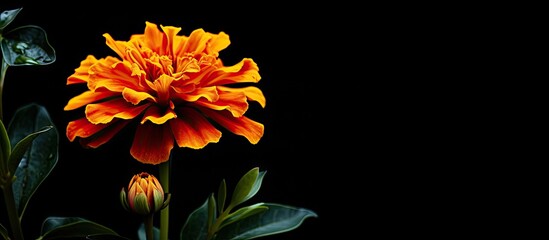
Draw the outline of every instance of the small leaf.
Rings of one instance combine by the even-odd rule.
[[[258,176],[251,189],[247,196],[246,195],[245,201],[253,197],[259,190],[261,186],[262,182],[263,179],[266,173],[266,171],[260,171],[258,174]]]
[[[7,240],[10,239],[8,233],[7,229],[0,224],[0,238],[1,236],[3,240]]]
[[[46,126],[36,132],[32,133],[28,135],[17,143],[14,147],[13,150],[10,155],[9,160],[9,171],[13,173],[14,172],[15,172],[23,156],[31,145],[34,139],[40,135],[40,134],[44,133],[53,128],[53,126]]]
[[[15,173],[16,178],[13,187],[14,198],[20,218],[22,218],[26,207],[31,197],[40,185],[50,173],[57,163],[58,157],[58,147],[59,137],[57,129],[53,127],[54,128],[42,133],[33,140],[31,145],[21,158]],[[8,128],[8,134],[12,145],[21,141],[29,135],[33,133],[41,131],[44,126],[54,126],[47,111],[44,107],[37,104],[29,104],[18,109],[11,121]]]
[[[209,196],[204,203],[200,207],[196,209],[188,216],[186,221],[180,233],[180,240],[206,240],[207,234],[208,209],[209,201]]]
[[[49,217],[43,222],[40,239],[43,240],[65,238],[71,238],[84,237],[98,234],[118,236],[116,232],[104,226],[88,220],[82,218],[76,217]]]
[[[14,29],[5,34],[1,42],[1,48],[4,60],[9,66],[36,65],[45,65],[53,63],[56,59],[55,51],[48,41],[46,33],[42,28],[33,25],[29,25]]]
[[[261,213],[250,216],[242,220],[226,226],[217,233],[217,238],[227,240],[239,240],[250,239],[287,232],[300,226],[305,219],[311,217],[317,217],[316,213],[310,210],[303,208],[298,208],[290,206],[272,203],[262,204],[270,209]]]
[[[233,192],[231,202],[228,208],[232,208],[242,203],[250,198],[258,191],[253,192],[254,186],[258,178],[259,172],[259,168],[255,167],[249,171],[240,179],[235,188]]]
[[[208,230],[212,226],[215,221],[217,217],[216,210],[216,202],[213,193],[211,193],[209,198],[208,205],[208,221],[207,219],[208,226]]]
[[[1,119],[0,121],[0,177],[2,177],[2,175],[6,174],[8,170],[8,160],[11,153],[11,146],[8,134],[2,121]],[[11,174],[13,175],[13,171]]]
[[[0,33],[1,33],[3,29],[13,21],[17,15],[22,9],[23,8],[19,8],[17,9],[2,11],[4,12],[0,13]]]
[[[220,229],[224,227],[237,221],[239,221],[245,218],[262,212],[268,210],[268,207],[263,205],[263,203],[259,203],[249,206],[243,207],[232,213],[227,216],[223,221],[219,228]]]
[[[220,214],[223,212],[226,198],[226,183],[225,179],[223,179],[220,184],[218,191],[217,201],[218,205],[218,213]]]

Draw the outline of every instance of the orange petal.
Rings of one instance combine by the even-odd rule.
[[[100,61],[90,68],[93,74],[93,78],[88,81],[88,89],[93,90],[103,87],[114,92],[122,92],[126,88],[131,88],[140,91],[146,91],[146,88],[140,84],[142,81],[139,75],[135,75],[132,66],[129,62],[122,62],[116,58],[108,57],[106,59]]]
[[[117,41],[112,38],[110,34],[106,33],[102,35],[106,40],[106,45],[110,47],[115,53],[123,59],[125,58],[126,54],[126,50],[128,45],[127,42],[121,41]]]
[[[151,49],[151,50],[159,55],[165,55],[166,53],[165,49],[166,51],[167,42],[164,35],[158,28],[156,24],[147,21],[144,33],[143,41],[145,46],[143,46]]]
[[[211,86],[213,87],[207,87],[197,88],[192,92],[185,93],[181,94],[177,94],[178,97],[188,102],[194,102],[203,97],[204,98],[211,102],[217,101],[219,98],[217,91],[216,86]]]
[[[165,40],[167,42],[163,43],[163,44],[166,49],[166,55],[170,55],[171,56],[174,50],[173,48],[174,44],[174,40],[176,39],[177,34],[181,29],[181,27],[165,26],[161,26],[162,30],[166,37]]]
[[[133,157],[140,162],[147,164],[151,164],[156,165],[168,161],[171,150],[174,144],[174,139],[168,124],[159,125],[147,122],[138,126],[136,132],[130,152]]]
[[[170,95],[171,84],[174,80],[173,77],[169,76],[165,74],[162,74],[159,78],[154,81],[154,84],[152,88],[158,94],[156,94],[158,103],[162,104],[166,104],[168,102]]]
[[[236,118],[232,116],[230,112],[226,111],[216,111],[204,108],[199,108],[206,115],[225,128],[235,134],[243,136],[248,139],[249,143],[255,144],[259,142],[264,133],[264,128],[263,124],[259,123],[248,118],[244,116]]]
[[[202,29],[195,29],[197,30],[193,30],[184,43],[183,47],[178,50],[177,55],[180,56],[184,56],[189,54],[187,53],[193,53],[197,56],[198,56],[203,52],[206,47],[206,43],[212,38]]]
[[[200,149],[204,147],[209,143],[217,143],[221,137],[222,133],[217,129],[206,119],[198,112],[196,110],[189,108],[183,108],[179,113],[182,117],[170,121],[170,125],[176,141],[179,147],[188,147],[194,149]]]
[[[122,92],[122,95],[125,100],[135,105],[139,104],[142,101],[146,99],[150,99],[151,101],[156,102],[156,98],[146,92],[139,92],[133,89],[129,88],[125,88]]]
[[[115,119],[114,121],[108,124],[99,124],[102,125],[107,125],[107,127],[106,127],[96,134],[90,137],[80,139],[80,145],[92,148],[96,148],[106,143],[112,139],[115,135],[127,125],[130,121],[119,121]]]
[[[93,55],[88,55],[85,60],[81,61],[80,66],[76,69],[74,74],[68,77],[67,81],[67,85],[81,83],[85,83],[88,81],[89,73],[89,69],[92,65],[98,61]]]
[[[248,104],[246,100],[247,99],[243,92],[227,92],[219,91],[219,99],[214,102],[207,101],[203,99],[199,99],[195,104],[206,107],[213,110],[227,110],[231,112],[234,117],[238,117],[242,116],[246,112],[248,108]]]
[[[212,38],[209,43],[209,48],[205,50],[207,54],[211,54],[217,57],[219,52],[227,48],[230,44],[230,42],[229,35],[223,32],[218,33],[220,34],[214,35],[216,34],[211,34]]]
[[[72,142],[77,137],[85,138],[89,137],[105,128],[108,125],[100,124],[98,125],[90,123],[86,118],[82,118],[72,121],[71,121],[67,124],[66,133],[67,138]]]
[[[187,81],[174,81],[171,86],[175,93],[189,93],[196,90],[197,89],[195,84],[194,83],[190,83]]]
[[[197,59],[187,56],[178,56],[176,62],[176,67],[178,67],[174,70],[178,73],[196,73],[200,71],[200,64],[199,64]]]
[[[122,98],[116,98],[116,99],[94,104],[87,104],[85,112],[86,112],[86,116],[91,123],[98,124],[103,123],[107,123],[113,120],[113,118],[128,119],[132,119],[143,112],[145,109],[151,105],[151,103],[147,103],[142,105],[136,106],[126,101]]]
[[[64,108],[65,111],[72,110],[79,108],[87,104],[91,103],[110,97],[117,95],[119,95],[119,93],[107,91],[95,91],[97,92],[90,91],[86,91],[81,94],[70,99],[66,106]]]
[[[246,58],[234,66],[224,67],[218,69],[212,72],[207,79],[203,80],[203,84],[207,86],[218,85],[223,85],[235,83],[256,83],[260,81],[261,77],[258,73],[259,69],[256,63],[252,59]]]
[[[266,104],[266,99],[263,93],[259,88],[251,86],[250,87],[238,88],[233,88],[222,86],[217,86],[218,89],[224,92],[240,92],[244,93],[248,100],[255,101],[257,102],[264,108]]]
[[[173,119],[177,117],[176,113],[171,109],[169,109],[164,112],[163,112],[155,105],[153,105],[149,108],[148,108],[144,115],[143,119],[141,121],[142,124],[146,122],[148,120],[156,124],[163,124],[167,121],[171,119]]]

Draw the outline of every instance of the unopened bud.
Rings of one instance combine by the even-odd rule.
[[[162,209],[168,204],[164,202],[164,191],[159,181],[153,175],[143,172],[142,173],[134,175],[128,186],[128,190],[122,188],[120,195],[122,205],[127,210],[142,215],[146,215],[154,213]]]

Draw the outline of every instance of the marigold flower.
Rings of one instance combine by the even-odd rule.
[[[126,210],[143,215],[147,215],[158,211],[168,204],[164,202],[164,192],[162,187],[156,177],[145,172],[134,175],[130,181],[127,192],[123,187],[120,193],[121,203]]]
[[[257,83],[261,79],[257,65],[251,58],[245,58],[233,66],[225,66],[219,56],[219,52],[230,45],[229,36],[223,32],[213,34],[200,29],[193,30],[189,36],[177,35],[182,28],[170,26],[160,26],[161,31],[156,24],[146,22],[144,33],[132,35],[129,41],[116,41],[107,33],[103,35],[106,39],[106,43],[120,58],[110,56],[99,59],[90,54],[67,80],[67,85],[76,84],[87,84],[88,90],[70,99],[63,110],[67,111],[85,107],[85,117],[69,122],[66,129],[66,136],[71,142],[78,138],[83,147],[96,148],[106,143],[131,121],[139,121],[130,151],[131,155],[141,163],[156,164],[166,162],[175,143],[180,147],[200,149],[211,143],[217,143],[221,137],[221,131],[216,128],[215,123],[233,133],[245,137],[251,144],[256,144],[264,134],[264,125],[244,116],[249,106],[247,101],[257,101],[264,109],[266,100],[261,90],[249,84]]]

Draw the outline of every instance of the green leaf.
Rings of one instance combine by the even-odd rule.
[[[3,29],[13,21],[18,13],[23,9],[21,8],[16,9],[3,11],[4,12],[0,13],[0,33],[1,33]]]
[[[0,239],[6,240],[10,239],[8,233],[7,229],[0,224],[0,237],[3,237]]]
[[[8,160],[11,153],[11,146],[8,134],[2,121],[1,119],[0,121],[0,177],[2,177],[2,175],[6,174],[8,170]]]
[[[88,220],[82,218],[76,217],[49,217],[43,222],[42,227],[40,240],[45,240],[50,239],[69,238],[84,237],[97,234],[106,235],[119,236],[116,232],[104,226]]]
[[[223,179],[219,186],[217,199],[218,207],[218,213],[220,214],[223,212],[226,198],[226,183],[225,179]]]
[[[266,171],[260,171],[250,191],[246,197],[244,201],[245,201],[251,198],[255,195],[256,195],[260,188],[262,183],[262,181],[266,173]]]
[[[40,132],[46,126],[54,126],[48,131],[42,133],[33,140],[31,145],[23,155],[19,163],[15,172],[16,179],[13,185],[14,197],[20,218],[22,218],[25,209],[31,197],[40,185],[50,173],[55,166],[58,160],[58,145],[59,139],[58,132],[50,118],[46,109],[42,106],[33,103],[20,108],[16,112],[9,125],[8,132],[11,144],[18,143],[33,133]]]
[[[180,240],[206,240],[207,234],[208,209],[209,201],[209,196],[204,203],[198,208],[193,211],[188,217],[180,233]]]
[[[8,163],[9,163],[9,171],[13,173],[14,172],[15,172],[21,161],[24,155],[27,151],[31,145],[34,140],[41,134],[46,132],[53,128],[53,126],[46,126],[36,132],[32,133],[28,135],[17,143],[14,147],[13,150],[10,155]]]
[[[263,205],[263,203],[259,203],[249,206],[243,207],[232,213],[227,216],[223,221],[219,228],[220,229],[224,227],[237,221],[239,221],[245,218],[262,212],[267,210],[268,208],[269,207]]]
[[[213,225],[213,224],[217,218],[216,210],[216,202],[214,196],[214,194],[212,193],[209,198],[208,205],[208,221],[207,219],[208,229]]]
[[[272,203],[262,204],[270,209],[261,213],[250,216],[242,220],[226,226],[217,233],[217,239],[230,240],[237,240],[250,239],[287,232],[300,226],[305,219],[311,217],[317,217],[316,213],[310,210],[303,208],[298,208],[290,206]]]
[[[246,173],[239,181],[236,186],[232,196],[231,202],[229,206],[231,208],[236,206],[244,202],[254,196],[258,191],[261,185],[262,180],[266,172],[259,172],[259,168],[255,167]]]
[[[53,63],[56,59],[55,51],[52,46],[48,43],[46,32],[40,27],[32,25],[28,25],[14,29],[5,34],[1,42],[1,48],[4,60],[9,66],[36,65],[45,65]]]
[[[139,228],[138,231],[138,239],[141,240],[147,240],[146,236],[146,232],[145,225],[146,224],[142,223]],[[159,240],[160,238],[160,231],[158,228],[154,227],[153,228],[153,236],[154,240]]]

